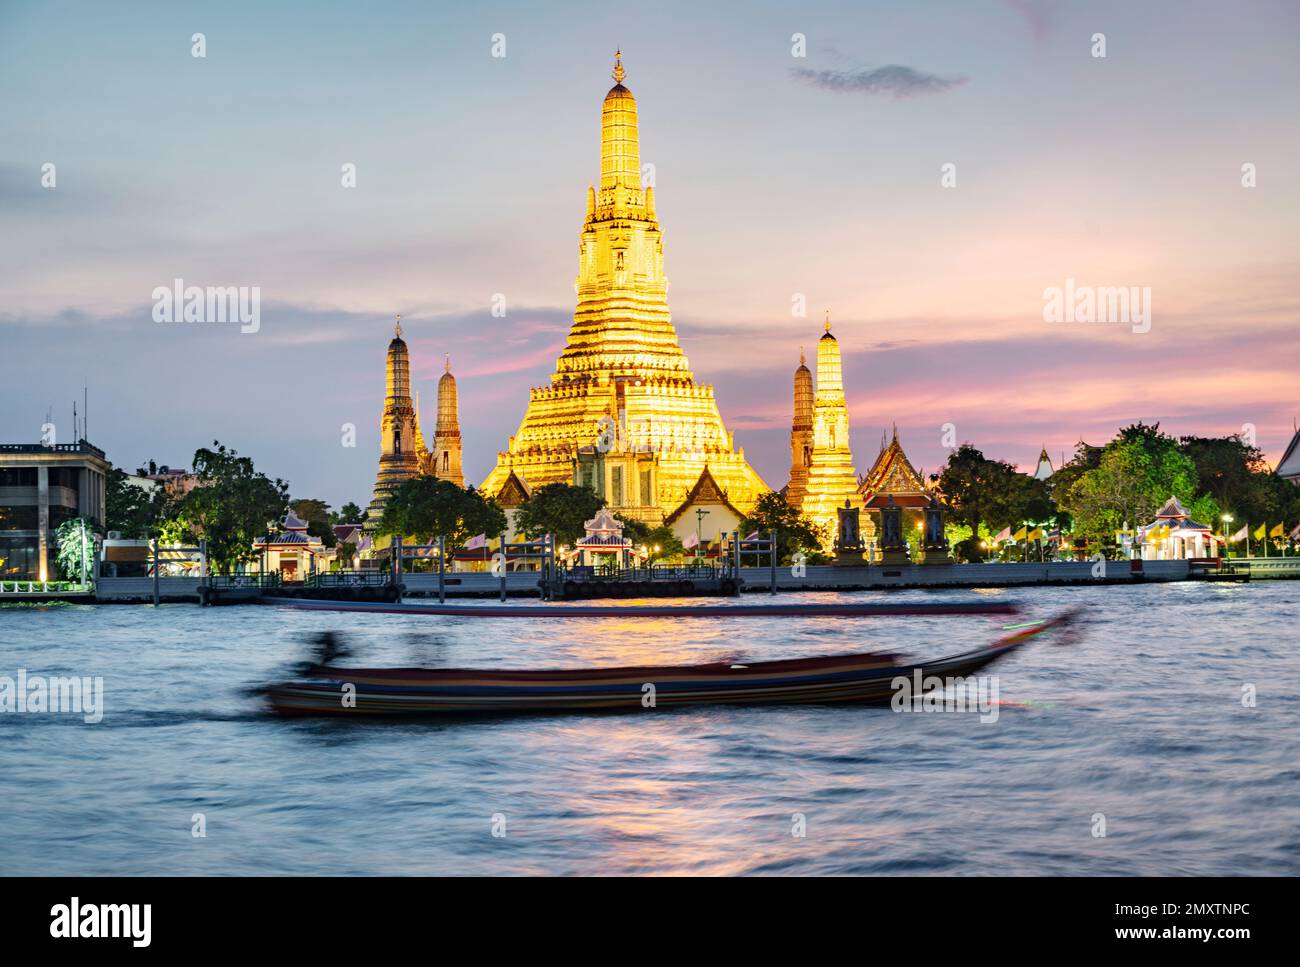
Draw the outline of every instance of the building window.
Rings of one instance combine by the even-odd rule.
[[[621,506],[624,504],[623,495],[623,467],[613,467],[611,473],[611,503],[615,506]]]
[[[401,453],[401,443],[400,430],[394,430],[393,435],[393,449],[394,453],[399,454]]]
[[[37,469],[33,467],[25,468],[0,468],[0,487],[33,487],[38,486]]]

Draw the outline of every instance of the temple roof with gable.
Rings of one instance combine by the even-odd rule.
[[[507,478],[495,496],[499,506],[506,509],[517,508],[527,501],[531,494],[531,490],[524,479],[522,478],[512,469]]]
[[[930,496],[919,474],[911,464],[902,448],[895,428],[891,442],[882,449],[875,462],[859,485],[858,492],[864,499],[864,507],[880,508],[891,496],[899,507],[928,507]]]
[[[665,525],[670,526],[691,507],[701,504],[720,504],[742,519],[745,515],[730,502],[726,491],[719,485],[706,464],[696,482],[687,493],[682,503],[665,517]]]
[[[1140,529],[1144,531],[1158,525],[1169,525],[1182,530],[1211,531],[1209,527],[1192,519],[1189,512],[1176,497],[1171,495],[1169,499],[1157,513],[1155,521]]]
[[[1044,446],[1041,452],[1033,475],[1035,479],[1042,480],[1047,480],[1055,473],[1049,456]]]
[[[1300,483],[1300,430],[1297,430],[1277,466],[1275,471],[1277,475],[1296,483]]]
[[[624,523],[616,518],[607,507],[602,507],[592,519],[584,522],[585,534],[576,544],[581,548],[614,548],[631,547],[632,541],[623,535]]]
[[[1176,497],[1171,495],[1169,499],[1156,514],[1157,519],[1180,519],[1189,518],[1190,514]]]

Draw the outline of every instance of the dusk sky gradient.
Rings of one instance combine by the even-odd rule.
[[[90,387],[89,439],[127,470],[149,459],[183,467],[197,448],[218,438],[292,484],[293,496],[368,503],[377,465],[386,344],[401,312],[428,436],[445,352],[458,379],[467,480],[481,481],[522,417],[530,386],[546,385],[570,325],[586,186],[598,178],[599,112],[617,46],[639,106],[642,160],[654,164],[673,320],[698,382],[714,384],[723,418],[770,487],[788,480],[792,372],[829,310],[843,350],[856,469],[865,473],[892,423],[916,465],[931,473],[944,462],[943,423],[990,455],[1031,469],[1042,445],[1054,459],[1140,419],[1177,434],[1228,435],[1252,423],[1270,460],[1280,457],[1300,408],[1300,4],[1008,2],[537,4],[0,4],[0,442],[35,442],[51,407],[63,442],[71,438],[71,405]],[[151,292],[177,278],[198,286],[261,286],[261,331],[242,335],[236,325],[154,323]],[[1150,286],[1154,321],[1145,335],[1121,325],[1044,323],[1042,290],[1070,278],[1085,286]],[[339,186],[343,163],[357,164],[357,188]],[[190,57],[192,33],[206,34],[207,58]],[[341,447],[341,424],[357,425],[357,447]],[[956,164],[957,187],[940,187],[942,164]],[[807,35],[807,58],[791,57],[793,33]],[[1259,187],[1242,188],[1242,164],[1255,164]],[[57,165],[57,188],[41,187],[44,163]],[[491,57],[492,34],[506,35],[507,57]],[[1106,34],[1107,57],[1090,56],[1095,32]],[[506,296],[506,318],[490,316],[492,294]],[[807,296],[807,318],[791,317],[794,294]]]

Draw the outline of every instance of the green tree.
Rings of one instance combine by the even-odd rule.
[[[614,517],[624,524],[623,536],[632,541],[635,548],[648,548],[648,559],[650,563],[662,560],[679,560],[685,556],[685,550],[679,537],[666,525],[651,526],[642,521],[615,513]]]
[[[187,542],[200,538],[207,540],[209,559],[217,573],[230,573],[238,565],[256,559],[253,542],[263,536],[286,512],[288,501],[288,486],[283,480],[270,478],[256,470],[252,461],[214,440],[212,449],[202,448],[195,452],[192,467],[198,484],[175,504],[174,514],[162,524],[162,540]]]
[[[430,475],[420,475],[403,482],[389,498],[376,531],[380,535],[414,538],[421,543],[431,543],[441,535],[451,548],[459,547],[471,537],[481,534],[492,536],[505,532],[507,526],[505,514],[500,507],[473,488],[460,488],[450,481]]]
[[[1252,521],[1264,521],[1277,513],[1275,477],[1258,447],[1247,445],[1238,434],[1220,438],[1180,437],[1180,448],[1195,464],[1199,491],[1213,498],[1221,511],[1231,514],[1237,527]],[[1214,520],[1202,520],[1209,526],[1218,529],[1222,523]]]
[[[521,507],[515,520],[515,527],[530,539],[538,539],[548,533],[553,536],[557,545],[571,545],[585,534],[584,522],[595,517],[603,505],[601,498],[590,488],[557,483],[540,486]]]
[[[685,555],[685,549],[679,537],[667,526],[662,525],[649,529],[643,543],[649,550],[649,562],[653,563],[661,560],[674,561],[681,560]]]
[[[330,524],[355,524],[364,523],[366,512],[354,502],[347,502],[338,512],[331,512],[329,516]]]
[[[770,491],[759,496],[752,511],[742,519],[738,526],[738,533],[743,538],[756,531],[761,539],[768,539],[770,532],[775,531],[778,560],[788,560],[795,553],[801,551],[807,556],[816,555],[820,560],[820,548],[828,535],[825,527],[817,524],[789,504],[780,492]]]
[[[1096,467],[1082,473],[1063,493],[1058,488],[1057,497],[1061,504],[1073,517],[1076,533],[1085,538],[1108,542],[1126,522],[1130,528],[1150,521],[1171,495],[1177,497],[1197,520],[1218,520],[1217,503],[1210,496],[1198,497],[1196,465],[1173,438],[1159,431],[1159,424],[1149,425],[1138,423],[1125,428],[1103,449]]]
[[[978,534],[983,526],[992,532],[1029,518],[1036,512],[1043,517],[1050,516],[1053,509],[1042,482],[1019,472],[1009,463],[988,458],[971,444],[962,444],[951,456],[935,479],[947,505],[949,518],[952,522],[969,528],[972,534]]]
[[[93,562],[94,534],[91,522],[83,518],[73,518],[63,522],[56,530],[57,557],[56,564],[64,580],[81,582],[93,578]]]
[[[647,542],[652,529],[647,523],[634,518],[627,517],[614,512],[613,517],[624,525],[623,536],[632,541],[634,545],[639,546]]]
[[[317,499],[297,499],[290,502],[290,508],[294,514],[307,523],[307,534],[320,538],[325,547],[333,548],[338,543],[331,522],[332,515],[328,503]]]
[[[169,507],[172,500],[166,488],[161,485],[148,489],[129,482],[127,472],[114,467],[108,474],[105,488],[106,530],[120,532],[124,539],[146,539],[157,535],[162,521],[170,514]]]

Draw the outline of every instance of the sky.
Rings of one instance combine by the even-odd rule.
[[[571,321],[586,186],[599,177],[599,113],[618,46],[639,108],[642,161],[653,164],[673,320],[698,382],[713,384],[724,420],[769,486],[788,480],[792,374],[802,345],[813,351],[827,310],[843,351],[855,463],[864,474],[893,425],[917,468],[939,470],[954,439],[1030,470],[1043,446],[1054,460],[1140,419],[1177,434],[1228,435],[1250,425],[1262,450],[1277,461],[1300,412],[1300,4],[1277,2],[984,2],[544,4],[340,3],[0,3],[0,442],[36,442],[50,412],[61,440],[71,439],[71,404],[89,395],[88,437],[118,466],[187,465],[195,449],[219,439],[291,484],[293,496],[367,504],[377,468],[386,346],[400,312],[428,436],[445,352],[458,379],[467,479],[482,480],[522,418],[529,387],[547,385]],[[261,327],[155,322],[153,290],[180,278],[188,285],[260,287]],[[1150,325],[1044,321],[1045,289],[1074,285],[1150,289]],[[193,57],[193,34],[203,33],[206,57]]]

